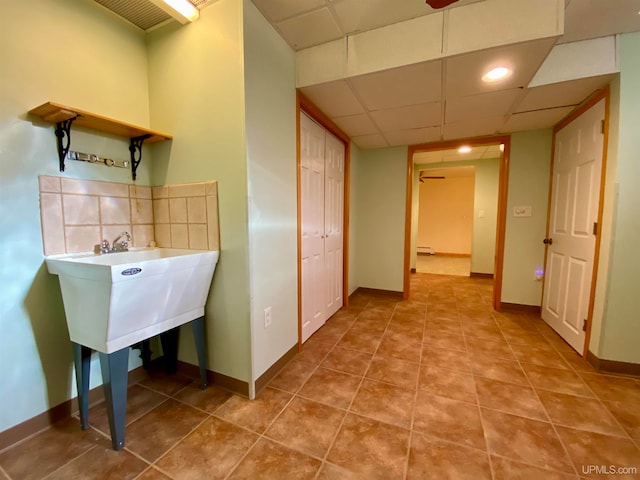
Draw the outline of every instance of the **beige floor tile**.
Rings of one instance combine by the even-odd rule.
[[[620,402],[611,402],[605,401],[604,404],[617,420],[631,438],[635,439],[637,443],[640,442],[640,408],[635,404]]]
[[[574,396],[566,394],[544,391],[537,392],[551,420],[554,424],[567,426],[577,429],[617,436],[627,436],[613,416],[598,399],[594,399]]]
[[[477,405],[472,404],[430,394],[419,390],[414,411],[413,429],[418,432],[452,442],[486,451],[486,447],[480,415]]]
[[[402,340],[394,337],[384,336],[382,339],[376,352],[377,357],[378,356],[394,358],[404,360],[415,363],[419,363],[422,349],[422,344],[419,342]]]
[[[375,352],[381,340],[382,336],[380,335],[375,335],[350,329],[351,330],[347,331],[338,344],[339,347],[346,348],[372,354]]]
[[[539,420],[548,421],[548,417],[536,393],[531,387],[478,377],[475,381],[478,397],[478,401],[480,406],[512,414]]]
[[[169,397],[139,385],[133,385],[127,389],[126,420],[126,424],[128,425],[163,402],[167,400]],[[110,432],[107,414],[106,402],[102,402],[89,409],[89,421],[91,426],[110,436]]]
[[[477,404],[477,397],[474,380],[471,374],[424,364],[420,366],[419,383],[419,388],[433,394],[470,403]]]
[[[150,467],[141,474],[141,475],[136,478],[136,480],[171,480],[170,477],[161,472],[154,467]]]
[[[417,388],[417,384],[419,369],[419,364],[395,358],[384,357],[375,355],[372,360],[368,370],[364,376],[370,379],[388,383],[401,387],[414,390]]]
[[[411,419],[415,395],[415,391],[380,382],[364,379],[358,391],[350,408],[350,411],[377,420],[409,429],[411,426]]]
[[[637,467],[637,473],[615,475],[615,479],[637,479],[640,471],[640,449],[629,439],[616,437],[558,426],[557,430],[563,443],[567,449],[577,471],[580,475],[589,478],[611,479],[613,475],[601,474],[596,470],[591,470],[588,466],[625,467]]]
[[[375,420],[352,414],[348,414],[327,457],[328,461],[365,478],[386,480],[403,479],[409,439],[409,430],[379,422]]]
[[[200,388],[200,381],[198,380],[193,382],[176,394],[174,398],[195,407],[205,411],[208,413],[213,413],[229,399],[233,396],[231,393],[214,385],[207,386],[204,390]]]
[[[494,480],[578,480],[578,476],[549,470],[513,461],[503,458],[492,456],[491,461],[494,474]]]
[[[357,351],[339,347],[335,347],[326,357],[322,364],[323,367],[344,372],[347,373],[358,376],[363,376],[366,371],[373,356],[372,354]]]
[[[251,400],[235,395],[216,411],[216,416],[224,419],[230,422],[258,433],[263,433],[266,429],[285,407],[292,397],[290,393],[267,387],[258,394],[254,400]]]
[[[104,437],[93,430],[81,430],[79,421],[75,418],[69,418],[34,436],[6,450],[0,454],[0,465],[12,479],[21,480],[40,479],[82,454],[104,442]]]
[[[308,456],[263,438],[256,444],[228,478],[232,480],[244,479],[249,480],[262,479],[287,479],[292,478],[303,480],[310,480],[314,479],[321,465],[321,461]]]
[[[299,391],[298,394],[303,397],[334,407],[344,409],[348,407],[356,393],[361,377],[356,376],[319,367],[307,381]]]
[[[291,448],[315,457],[323,458],[327,451],[343,419],[345,412],[332,407],[296,396],[264,434],[266,436]]]
[[[321,363],[333,346],[333,345],[317,341],[311,338],[303,344],[302,350],[295,358],[296,360],[317,365]]]
[[[156,463],[157,467],[166,472],[175,478],[185,478],[194,479],[198,478],[217,479],[225,478],[244,456],[259,437],[255,434],[218,418],[210,417]]]
[[[552,368],[524,362],[520,362],[520,364],[534,388],[537,389],[588,397],[594,397],[592,392],[581,378],[573,370],[560,369]]]
[[[424,344],[422,354],[421,364],[424,364],[446,369],[453,370],[465,373],[470,373],[472,369],[472,363],[467,353],[459,350],[452,350],[438,347],[428,344]]]
[[[98,445],[69,463],[46,478],[53,480],[65,480],[79,478],[86,480],[129,480],[134,478],[149,466],[148,464],[125,450],[117,451],[112,450],[111,440],[105,439],[98,444]]]
[[[453,444],[424,436],[413,432],[410,451],[407,478],[409,480],[420,480],[429,478],[438,479],[475,480],[492,479],[488,455],[482,451]]]
[[[128,426],[125,435],[125,447],[150,462],[154,462],[207,417],[206,413],[172,399],[169,399]]]
[[[306,381],[311,376],[317,365],[299,361],[295,359],[283,368],[284,369],[273,378],[269,384],[271,387],[290,392],[296,392]]]
[[[571,474],[575,472],[570,460],[565,453],[561,443],[551,424],[549,423],[482,408],[482,417],[484,429],[490,453],[496,455],[538,467]]]
[[[474,376],[492,379],[522,385],[529,386],[528,380],[518,362],[506,360],[494,357],[477,355],[473,359],[471,366]]]
[[[610,401],[616,401],[640,404],[640,383],[631,378],[611,375],[593,374],[580,372],[581,377],[589,387],[600,399]]]

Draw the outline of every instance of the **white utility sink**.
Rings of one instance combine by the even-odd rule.
[[[106,254],[83,253],[47,256],[46,261],[49,272],[58,275],[62,293],[70,337],[73,342],[107,354],[111,353],[203,316],[204,308],[219,255],[218,251],[193,250],[165,248],[145,248]]]

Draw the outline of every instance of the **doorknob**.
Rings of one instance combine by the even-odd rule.
[[[548,245],[552,245],[553,243],[553,242],[552,238],[545,238],[543,241],[544,244]]]

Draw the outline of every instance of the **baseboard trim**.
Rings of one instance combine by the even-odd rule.
[[[0,433],[0,452],[9,447],[47,428],[60,421],[70,417],[78,411],[77,400],[77,396],[55,406],[46,411]],[[128,381],[129,385],[134,385],[147,378],[147,374],[141,366],[129,372]],[[101,385],[94,388],[89,391],[89,406],[91,406],[104,401],[104,395],[103,386]]]
[[[461,253],[441,252],[436,251],[434,254],[437,256],[457,257],[460,258],[470,258],[472,254]]]
[[[249,398],[249,383],[211,370],[207,370],[207,378],[209,386],[213,384],[227,390],[245,397]],[[182,361],[178,361],[178,372],[182,373],[187,376],[195,378],[199,378],[199,366]]]
[[[27,420],[0,433],[0,452],[13,445],[61,421],[70,417],[78,411],[76,396],[59,404]],[[219,373],[207,370],[209,384],[213,384],[249,398],[249,383]],[[130,371],[128,377],[128,385],[132,386],[148,378],[148,374],[141,365]],[[182,361],[178,361],[178,372],[193,378],[199,378],[199,367]],[[89,407],[104,401],[104,387],[101,385],[89,390]],[[152,365],[162,364],[162,357],[152,360]]]
[[[470,272],[470,277],[473,278],[493,279],[494,278],[494,274],[488,273],[484,273]]]
[[[403,292],[393,291],[389,290],[377,289],[365,287],[358,287],[354,293],[359,293],[373,295],[382,295],[403,298]]]
[[[284,354],[268,369],[255,381],[255,394],[258,394],[297,354],[299,350],[297,342],[295,345]]]
[[[595,368],[600,372],[622,374],[627,375],[640,376],[640,364],[601,359],[590,351],[587,351],[586,360]]]
[[[536,314],[541,314],[541,307],[539,306],[518,304],[513,303],[501,302],[500,305],[501,310],[515,311],[526,312]]]

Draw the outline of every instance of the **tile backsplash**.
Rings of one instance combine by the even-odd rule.
[[[131,232],[133,247],[144,247],[155,241],[158,247],[219,250],[217,185],[215,181],[157,187],[149,187],[111,182],[82,180],[51,176],[39,176],[41,218],[44,255],[92,251],[104,238],[111,242],[123,231]]]

